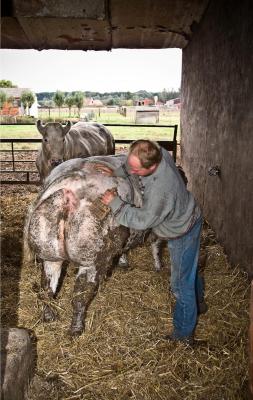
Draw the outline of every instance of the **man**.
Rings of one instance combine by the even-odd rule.
[[[173,331],[165,338],[169,340],[181,341],[192,344],[194,331],[196,326],[198,313],[206,311],[203,294],[203,282],[197,271],[202,222],[201,211],[193,196],[187,189],[170,154],[155,142],[147,140],[137,140],[131,144],[125,164],[112,173],[117,176],[126,177],[130,174],[138,175],[143,196],[143,206],[139,208],[125,202],[113,191],[107,190],[101,198],[102,202],[110,207],[117,221],[122,225],[135,229],[143,230],[151,228],[157,236],[167,239],[171,262],[171,288],[176,300],[173,316]]]

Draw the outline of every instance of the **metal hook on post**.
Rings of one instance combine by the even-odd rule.
[[[221,171],[220,167],[216,165],[217,166],[213,166],[208,168],[208,172],[209,176],[220,176],[221,172]]]

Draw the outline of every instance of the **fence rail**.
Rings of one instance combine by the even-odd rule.
[[[25,139],[21,138],[1,138],[0,143],[8,143],[12,146],[10,150],[3,149],[2,151],[0,148],[0,153],[10,153],[11,158],[7,160],[1,158],[1,165],[6,164],[11,164],[11,169],[2,169],[2,165],[0,171],[1,177],[3,173],[4,174],[8,175],[12,174],[13,179],[0,179],[0,184],[33,184],[37,185],[40,184],[40,180],[38,178],[38,171],[29,169],[18,169],[18,164],[35,164],[35,160],[18,160],[15,156],[19,153],[32,153],[38,150],[15,149],[14,144],[17,143],[41,143],[41,139],[37,138],[29,138]],[[157,142],[168,151],[172,152],[174,161],[176,161],[177,153],[177,133],[178,125],[146,125],[122,124],[104,123],[103,126],[128,127],[134,127],[132,128],[140,127],[169,128],[173,128],[173,140],[161,140]],[[129,139],[115,139],[115,144],[128,144],[133,141]],[[17,175],[21,175],[20,179],[17,178]]]

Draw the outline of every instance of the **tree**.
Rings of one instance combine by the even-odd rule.
[[[0,80],[0,87],[3,88],[14,88],[18,86],[16,85],[14,85],[10,80],[6,80],[2,79],[4,80]]]
[[[31,91],[27,91],[27,97],[28,109],[28,113],[30,117],[30,109],[34,103],[35,101],[35,97],[33,93]]]
[[[38,101],[39,102],[47,100],[52,100],[53,97],[55,93],[53,92],[38,92],[40,93],[36,93],[36,94]]]
[[[164,88],[162,92],[156,93],[157,96],[158,94],[159,99],[165,103],[167,101],[171,99],[176,99],[174,98],[180,97],[180,89],[177,90],[177,91],[173,89],[167,90],[169,89]]]
[[[125,105],[128,106],[133,106],[133,100],[131,99],[129,99],[125,101]]]
[[[0,109],[2,109],[4,104],[5,103],[7,98],[6,94],[2,91],[0,89]]]
[[[60,109],[64,103],[64,96],[63,92],[59,91],[60,90],[57,90],[53,98],[53,100],[56,105],[59,109],[59,118],[60,116]]]
[[[51,115],[50,114],[51,110],[55,105],[53,100],[44,100],[44,104],[46,108],[47,106],[49,113],[49,119]]]
[[[21,96],[21,101],[25,110],[28,108],[28,114],[30,117],[30,109],[32,105],[33,105],[35,101],[35,97],[33,93],[30,91],[24,91]]]
[[[13,105],[14,100],[15,100],[13,96],[9,96],[7,99],[7,102],[12,104]]]
[[[164,103],[167,101],[168,97],[168,93],[165,87],[161,93],[160,92],[160,97],[159,95],[160,101],[162,101]]]
[[[127,91],[125,94],[126,101],[127,100],[132,100],[133,95],[132,94],[131,92]]]
[[[106,103],[108,106],[111,106],[115,104],[114,100],[115,99],[111,98],[107,100]]]
[[[68,106],[69,110],[69,117],[71,117],[71,109],[75,103],[75,97],[70,95],[68,95],[65,99],[65,101],[64,101],[67,106]]]
[[[79,117],[80,119],[80,112],[83,105],[84,97],[82,92],[76,92],[74,96],[75,102],[76,107],[77,105]]]
[[[24,91],[21,96],[21,102],[23,105],[24,111],[26,115],[26,112],[28,104],[26,96],[26,94]]]

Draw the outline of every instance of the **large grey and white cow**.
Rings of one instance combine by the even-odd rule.
[[[47,305],[44,309],[43,317],[46,322],[55,319],[55,313],[49,305],[50,297],[55,295],[64,260],[71,261],[80,266],[78,272],[75,283],[73,299],[73,317],[70,331],[72,335],[81,334],[84,328],[84,323],[87,307],[97,291],[99,283],[112,267],[117,257],[130,248],[143,241],[145,237],[145,232],[132,232],[127,228],[119,225],[108,208],[98,198],[108,189],[114,188],[122,198],[138,206],[142,204],[142,197],[136,186],[134,180],[106,176],[96,168],[96,162],[103,163],[111,168],[120,166],[122,156],[92,157],[85,159],[77,159],[66,161],[54,169],[48,177],[41,192],[29,211],[25,227],[24,255],[29,254],[29,249],[33,249],[35,253],[43,262],[46,301]]]
[[[43,137],[41,146],[36,161],[36,165],[39,172],[41,181],[44,182],[44,180],[49,174],[53,168],[64,161],[75,158],[82,157],[87,157],[95,155],[110,155],[115,153],[115,143],[112,135],[106,127],[98,123],[78,122],[72,126],[69,120],[64,127],[62,124],[54,122],[43,125],[39,119],[37,122],[37,128]]]

